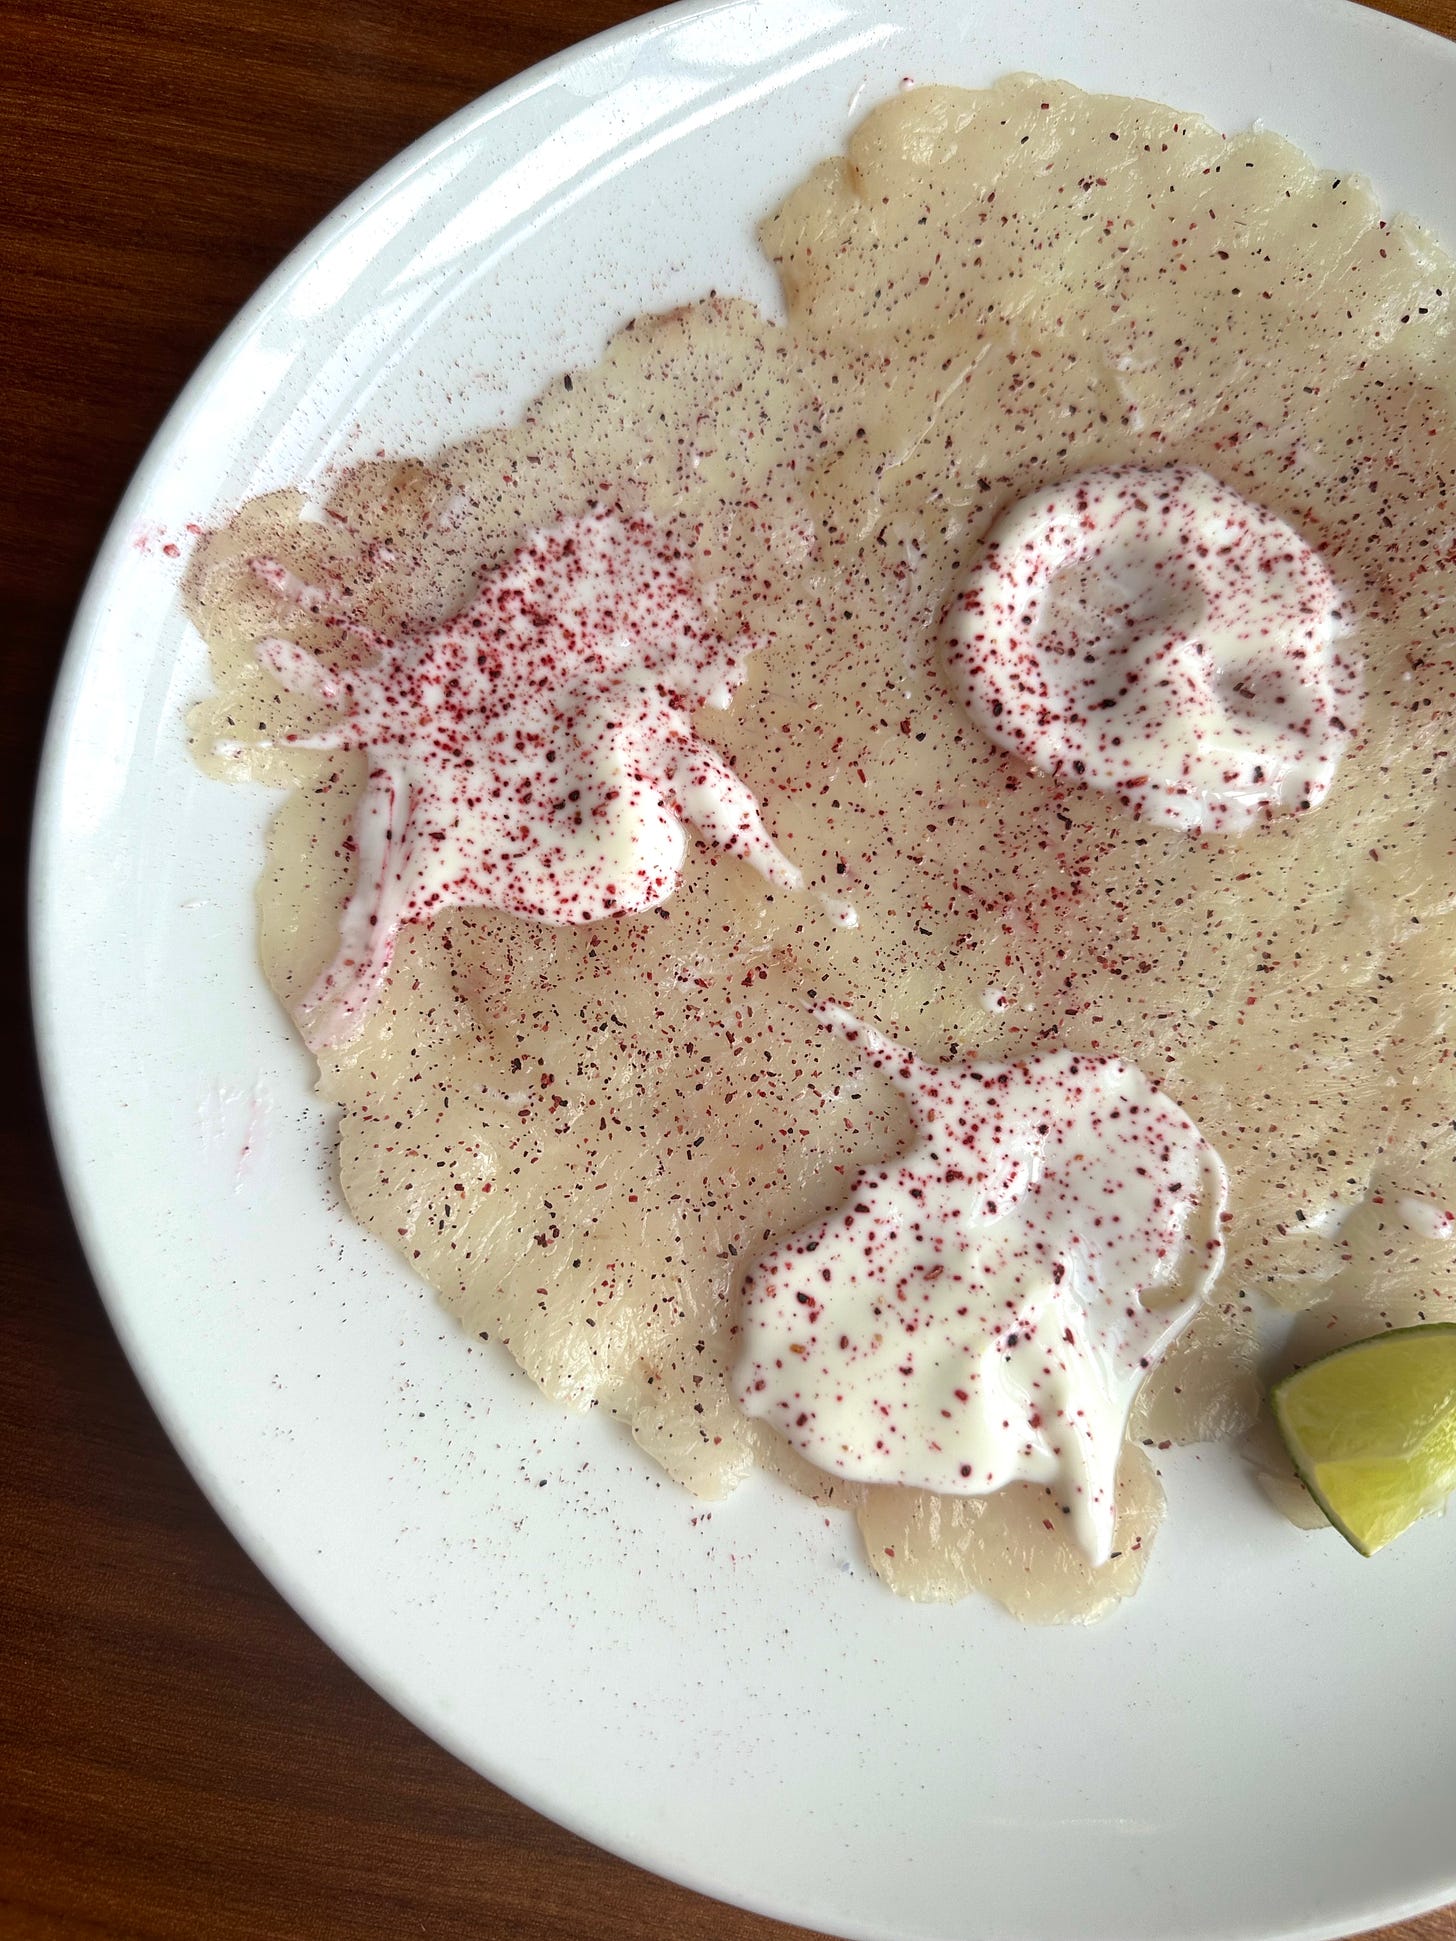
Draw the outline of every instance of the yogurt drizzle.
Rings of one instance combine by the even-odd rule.
[[[1147,1374],[1195,1314],[1222,1263],[1227,1173],[1193,1121],[1128,1063],[1066,1051],[1018,1064],[927,1065],[834,1006],[815,1010],[903,1092],[914,1116],[916,1142],[902,1160],[862,1171],[842,1208],[756,1261],[745,1280],[735,1392],[746,1413],[765,1419],[819,1468],[848,1477],[957,1495],[984,1495],[1019,1480],[1051,1486],[1069,1509],[1072,1533],[1094,1565],[1107,1561],[1113,1545],[1116,1469],[1132,1403]]]
[[[1177,466],[1155,471],[1129,467],[1091,471],[1021,500],[991,528],[980,563],[950,611],[947,670],[964,703],[992,740],[1046,773],[1110,792],[1134,814],[1183,830],[1240,832],[1266,814],[1308,810],[1324,799],[1352,733],[1361,700],[1358,663],[1337,649],[1349,614],[1321,557],[1285,523],[1201,471]]]
[[[1447,1241],[1456,1235],[1456,1213],[1420,1196],[1408,1195],[1400,1198],[1397,1203],[1397,1212],[1407,1228],[1424,1239]]]
[[[356,1036],[386,979],[400,927],[455,906],[484,905],[552,923],[584,923],[661,904],[680,880],[689,821],[706,840],[747,860],[771,882],[798,890],[803,876],[769,838],[753,795],[691,723],[697,707],[728,708],[757,639],[727,640],[716,628],[683,555],[652,519],[601,508],[533,534],[502,568],[486,577],[470,607],[438,628],[390,638],[333,617],[332,623],[374,651],[368,666],[323,661],[287,640],[263,640],[257,655],[285,687],[347,710],[341,720],[318,734],[287,736],[286,746],[369,751],[369,778],[356,810],[357,884],[341,919],[338,954],[299,1007],[299,1026],[312,1049],[339,1046]],[[279,591],[317,612],[323,596],[271,560],[257,560],[253,568]]]

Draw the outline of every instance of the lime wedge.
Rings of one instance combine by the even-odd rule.
[[[1456,1484],[1456,1324],[1442,1323],[1394,1330],[1341,1349],[1282,1380],[1270,1394],[1274,1415],[1300,1477],[1330,1522],[1365,1556],[1380,1550],[1417,1520],[1441,1508]]]

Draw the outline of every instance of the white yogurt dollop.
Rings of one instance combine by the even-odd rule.
[[[1361,697],[1358,661],[1340,651],[1348,610],[1320,555],[1281,520],[1201,471],[1177,466],[1159,470],[1125,467],[1091,471],[1021,500],[992,526],[979,564],[950,610],[947,670],[961,701],[992,740],[1046,773],[1110,792],[1135,814],[1185,831],[1243,831],[1263,815],[1312,809],[1325,797],[1356,723]]]
[[[915,1119],[916,1142],[903,1159],[862,1171],[840,1209],[756,1261],[744,1283],[735,1394],[746,1413],[766,1420],[815,1465],[848,1478],[980,1496],[1021,1480],[1051,1486],[1069,1512],[1073,1535],[1094,1564],[1107,1561],[1113,1545],[1116,1470],[1132,1402],[1150,1370],[1193,1317],[1220,1268],[1227,1178],[1220,1158],[1189,1117],[1128,1063],[1066,1051],[1016,1064],[929,1066],[832,1006],[817,1011],[905,1094]]]
[[[355,815],[356,884],[340,922],[340,949],[296,1011],[306,1042],[315,1049],[341,1045],[357,1035],[386,981],[400,927],[455,907],[486,906],[551,923],[585,923],[658,906],[676,889],[686,855],[685,823],[783,888],[802,888],[802,874],[773,843],[752,794],[718,751],[695,731],[696,709],[729,707],[758,639],[719,633],[688,561],[670,535],[649,517],[601,508],[530,535],[512,557],[482,580],[472,604],[440,626],[387,638],[329,612],[329,590],[309,587],[271,559],[253,561],[254,571],[284,596],[372,650],[369,664],[321,659],[288,640],[263,640],[257,656],[283,686],[345,710],[337,722],[317,734],[284,738],[305,749],[368,751],[368,779]]]

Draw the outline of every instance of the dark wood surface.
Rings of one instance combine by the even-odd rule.
[[[796,1931],[710,1903],[632,1869],[541,1819],[460,1767],[358,1682],[292,1614],[229,1538],[184,1470],[141,1397],[105,1321],[57,1187],[29,1052],[21,957],[15,938],[1,956],[11,1042],[0,1176],[0,1938],[176,1937],[176,1941],[363,1941],[367,1937],[488,1937],[492,1941],[785,1941]],[[174,392],[262,276],[350,189],[428,127],[501,80],[571,42],[642,10],[627,0],[157,0],[2,0],[0,66],[6,172],[0,194],[0,406],[6,433],[0,475],[0,779],[9,911],[19,906],[35,754],[72,607],[114,504]],[[1390,1930],[1390,1941],[1456,1941],[1456,1909]],[[1456,36],[1456,0],[1405,0],[1398,12]]]

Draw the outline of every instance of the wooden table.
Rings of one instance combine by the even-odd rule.
[[[28,1045],[20,953],[4,951],[15,1109],[3,1123],[4,1289],[0,1357],[0,1941],[139,1936],[208,1941],[487,1937],[492,1941],[784,1941],[796,1931],[715,1905],[630,1868],[548,1823],[463,1769],[378,1700],[296,1619],[226,1534],[162,1435],[113,1340],[74,1238],[53,1170]],[[0,663],[3,825],[13,830],[5,907],[17,909],[35,754],[72,607],[117,497],[175,391],[256,283],[346,192],[429,126],[524,66],[643,9],[627,0],[392,0],[2,0],[8,185],[0,195],[0,397],[10,426],[1,487],[6,648]],[[1403,0],[1394,11],[1456,37],[1456,0]],[[1390,1931],[1390,1941],[1456,1941],[1456,1909]]]

